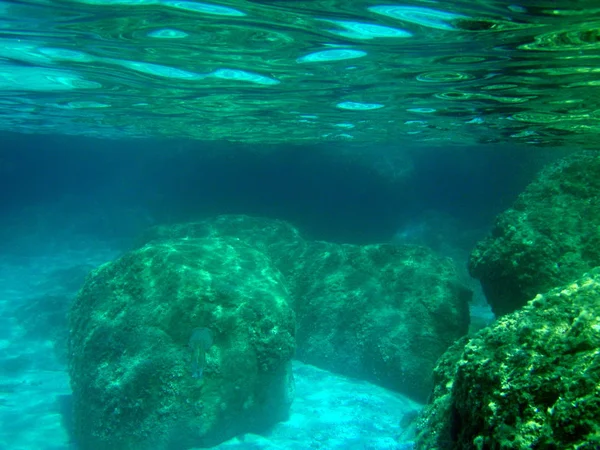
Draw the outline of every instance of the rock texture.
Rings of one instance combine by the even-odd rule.
[[[197,237],[235,237],[266,254],[283,275],[296,315],[297,337],[297,359],[334,372],[361,378],[398,391],[419,401],[425,401],[432,387],[431,373],[437,359],[454,341],[467,333],[469,324],[468,302],[473,294],[460,281],[452,261],[438,256],[426,248],[414,245],[398,245],[384,244],[363,246],[338,244],[304,239],[295,228],[283,221],[244,216],[224,215],[200,222],[153,228],[147,232],[142,241],[167,238],[187,239]]]
[[[367,380],[402,393],[419,401],[425,401],[432,387],[431,375],[437,358],[456,340],[467,333],[469,325],[468,302],[471,298],[471,292],[459,283],[457,274],[451,261],[437,256],[427,248],[416,246],[397,246],[384,244],[361,246],[313,242],[305,250],[298,260],[295,271],[288,276],[295,301],[297,320],[297,356],[300,360],[331,371]]]
[[[600,316],[597,309],[600,304],[600,269],[576,281],[538,296],[521,310],[501,318],[493,325],[455,344],[439,361],[435,370],[435,387],[431,402],[425,409],[418,422],[417,450],[552,449],[592,450],[600,447]]]
[[[97,269],[89,275],[71,310],[69,368],[74,396],[75,435],[81,449],[114,449],[184,449],[196,446],[210,446],[242,433],[261,430],[285,418],[294,394],[291,361],[295,346],[295,323],[289,295],[280,273],[263,253],[233,237],[155,241]],[[193,336],[203,336],[202,343]]]
[[[236,435],[257,431],[285,418],[292,398],[290,360],[296,350],[298,359],[335,372],[366,379],[424,402],[432,387],[431,372],[439,355],[468,330],[470,291],[462,285],[451,261],[422,247],[411,245],[344,245],[306,240],[286,222],[243,216],[221,216],[203,221],[150,230],[136,248],[118,260],[96,269],[87,279],[71,310],[69,359],[75,409],[75,434],[82,449],[167,450],[214,445]]]
[[[498,316],[515,311],[536,295],[576,278],[600,263],[600,152],[582,152],[563,159],[545,169],[517,200],[513,206],[498,217],[491,236],[479,243],[471,254],[469,267],[471,275],[480,280],[486,296],[494,312]]]

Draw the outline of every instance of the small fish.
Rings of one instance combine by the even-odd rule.
[[[190,338],[188,345],[191,351],[192,371],[192,378],[201,378],[203,374],[203,371],[206,365],[206,352],[209,350],[213,343],[212,331],[205,327],[199,327],[194,329]]]

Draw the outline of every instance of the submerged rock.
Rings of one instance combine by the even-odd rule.
[[[294,314],[290,306],[290,298],[281,275],[263,253],[236,238],[207,238],[154,241],[91,272],[71,309],[69,367],[74,398],[74,433],[81,449],[184,449],[196,446],[211,446],[242,433],[258,432],[286,418],[293,395],[291,360],[294,350]]]
[[[363,379],[400,392],[418,401],[425,401],[432,387],[431,373],[437,359],[454,341],[467,333],[469,325],[468,303],[473,293],[458,282],[458,276],[452,261],[437,256],[427,248],[407,245],[401,246],[386,244],[360,246],[313,242],[296,259],[296,270],[287,277],[292,280],[290,290],[295,299],[297,322],[297,357],[302,361],[339,373]]]
[[[592,450],[600,447],[600,316],[597,311],[600,300],[600,270],[596,269],[593,273],[565,286],[536,297],[521,310],[501,318],[492,326],[481,331],[471,338],[464,338],[445,353],[436,366],[434,393],[418,422],[417,450],[500,449],[567,449]]]
[[[411,245],[347,245],[305,240],[295,228],[281,221],[241,216],[221,216],[200,222],[149,230],[138,248],[90,273],[70,312],[69,369],[74,397],[74,434],[82,450],[142,449],[181,450],[196,446],[213,446],[239,434],[259,432],[285,418],[294,392],[290,361],[295,349],[300,360],[334,372],[368,380],[423,402],[432,387],[431,373],[436,360],[452,342],[468,332],[469,321],[468,302],[472,293],[461,284],[452,262],[423,247]]]
[[[223,215],[200,222],[153,228],[146,233],[143,241],[166,238],[192,239],[199,237],[235,237],[266,254],[283,275],[296,315],[297,337],[297,358],[304,362],[345,375],[361,378],[395,390],[420,401],[425,401],[432,387],[431,373],[437,359],[454,341],[467,333],[469,324],[468,302],[473,294],[460,281],[452,261],[438,256],[422,246],[384,244],[361,246],[305,240],[295,228],[283,221],[244,216]]]
[[[513,206],[498,217],[491,236],[480,242],[471,254],[469,269],[472,276],[480,280],[486,296],[494,312],[498,316],[515,311],[536,295],[580,276],[592,268],[600,265],[600,152],[582,152],[563,159],[545,169],[538,177],[519,197]]]

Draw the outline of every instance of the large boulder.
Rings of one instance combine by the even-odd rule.
[[[476,246],[470,257],[469,269],[472,276],[480,280],[486,296],[494,312],[498,316],[512,312],[521,307],[537,294],[574,279],[596,266],[600,265],[600,152],[583,152],[572,155],[549,166],[538,177],[518,198],[512,207],[498,217],[491,235]]]
[[[293,394],[291,359],[295,348],[294,333],[295,323],[289,295],[281,275],[264,254],[235,237],[154,241],[98,268],[89,275],[70,311],[70,330],[69,369],[74,397],[74,433],[82,450],[133,449],[171,450],[213,445],[239,434],[259,431],[286,418]]]
[[[436,361],[453,342],[467,333],[469,325],[468,303],[473,293],[460,283],[454,265],[449,259],[441,258],[426,248],[418,246],[382,244],[361,246],[320,242],[312,242],[297,259],[295,271],[289,275],[290,291],[295,299],[297,322],[297,356],[300,360],[328,370],[363,379],[400,392],[418,401],[425,401],[432,387],[432,372]]]
[[[600,304],[600,270],[596,270],[577,281],[538,296],[521,310],[501,318],[493,325],[455,344],[439,361],[435,370],[435,387],[431,401],[418,421],[417,450],[552,449],[592,450],[600,448],[600,319],[597,309]]]
[[[297,359],[331,371],[364,379],[398,391],[420,401],[425,401],[432,386],[431,373],[437,359],[454,341],[467,333],[469,324],[468,302],[473,294],[462,283],[452,261],[438,256],[422,246],[384,244],[361,246],[307,240],[292,226],[280,220],[232,215],[224,215],[193,223],[156,227],[146,233],[142,242],[166,238],[191,239],[201,237],[235,237],[265,253],[282,274],[290,294],[297,319]]]

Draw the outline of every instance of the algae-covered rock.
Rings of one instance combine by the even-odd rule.
[[[480,280],[488,301],[496,315],[507,314],[521,307],[537,294],[574,279],[596,266],[600,265],[600,154],[596,152],[582,152],[563,159],[545,169],[538,177],[519,197],[513,206],[498,217],[491,236],[480,242],[471,254],[469,267],[471,275]]]
[[[89,275],[70,312],[70,359],[69,369],[74,396],[74,432],[81,449],[158,450],[210,446],[242,433],[255,432],[286,418],[293,393],[290,361],[294,350],[294,317],[289,296],[281,275],[263,253],[235,238],[205,238],[155,241],[97,269]]]
[[[591,450],[600,448],[600,326],[600,269],[576,281],[538,296],[521,310],[501,318],[495,324],[454,346],[441,358],[435,370],[436,385],[432,399],[420,419],[416,450],[550,449],[573,450]]]
[[[467,333],[469,322],[468,302],[472,292],[462,285],[451,260],[437,256],[431,251],[421,246],[384,244],[360,246],[305,240],[295,228],[283,221],[239,215],[224,215],[198,222],[171,226],[156,227],[147,232],[143,239],[215,237],[220,236],[235,237],[265,253],[282,274],[290,294],[297,319],[297,359],[345,375],[359,377],[398,391],[420,401],[425,401],[432,386],[431,373],[437,359],[454,341]]]
[[[367,380],[400,392],[419,401],[425,401],[432,387],[431,373],[437,359],[454,341],[467,333],[469,324],[468,302],[472,292],[460,284],[453,263],[423,247],[382,244],[361,246],[313,242],[297,260],[291,292],[296,299],[297,333],[297,358],[303,361],[339,373]]]
[[[303,252],[310,241],[305,240],[297,229],[287,222],[282,220],[244,215],[230,215],[226,214],[212,217],[200,221],[166,225],[158,225],[150,228],[144,232],[138,241],[138,245],[144,245],[152,240],[220,237],[237,238],[268,255],[277,268],[285,275],[295,270],[297,259]]]

